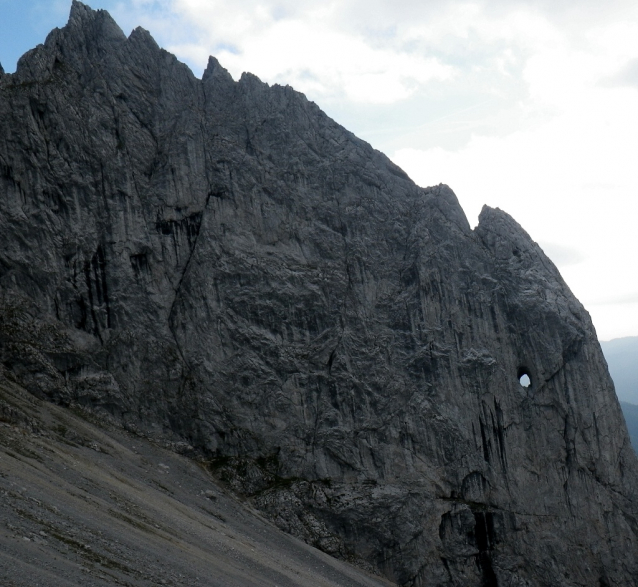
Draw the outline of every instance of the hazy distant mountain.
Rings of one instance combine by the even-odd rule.
[[[627,402],[621,401],[620,403],[626,422],[632,445],[638,454],[638,406]]]
[[[600,343],[610,371],[627,425],[633,448],[638,452],[638,337],[624,337]]]
[[[601,343],[603,352],[608,364],[610,373],[614,382],[619,400],[633,404],[638,405],[638,336],[615,339]]]

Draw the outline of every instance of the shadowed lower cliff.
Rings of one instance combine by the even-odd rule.
[[[616,396],[588,314],[567,288],[556,268],[519,225],[503,211],[485,207],[473,231],[449,187],[419,188],[387,158],[328,118],[319,108],[289,87],[269,86],[247,73],[236,83],[212,57],[201,81],[139,28],[126,37],[107,13],[73,2],[69,23],[20,60],[16,74],[0,75],[0,349],[4,373],[38,396],[66,405],[79,405],[142,435],[187,443],[230,488],[247,497],[283,529],[336,556],[370,564],[401,585],[569,586],[634,585],[638,574],[638,472]],[[526,389],[518,383],[524,373],[532,380]]]

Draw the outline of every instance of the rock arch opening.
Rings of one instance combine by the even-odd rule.
[[[518,368],[517,377],[521,386],[522,387],[527,389],[532,386],[532,378],[528,368],[523,366]]]

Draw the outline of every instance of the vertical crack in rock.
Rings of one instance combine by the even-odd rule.
[[[480,568],[482,577],[482,587],[498,587],[498,581],[492,565],[491,552],[495,538],[493,523],[493,516],[492,512],[480,512],[474,511],[476,544],[479,552],[476,559],[477,565]]]
[[[186,217],[179,222],[171,221],[158,221],[157,226],[158,231],[165,235],[169,234],[174,237],[175,246],[177,250],[177,235],[185,232],[189,247],[189,252],[182,272],[180,276],[168,314],[168,322],[172,332],[178,349],[185,365],[188,366],[182,350],[173,324],[175,307],[185,276],[186,276],[196,249],[204,216],[213,193],[209,192],[206,198],[203,210]]]

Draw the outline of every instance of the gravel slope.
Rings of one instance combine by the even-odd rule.
[[[280,531],[219,487],[200,464],[115,427],[95,426],[76,413],[39,400],[12,383],[0,380],[0,582],[4,587],[111,586],[282,586],[387,586],[391,584],[334,559]]]

